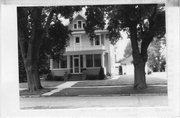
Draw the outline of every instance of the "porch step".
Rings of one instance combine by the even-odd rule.
[[[83,74],[70,74],[69,77],[68,81],[69,80],[70,81],[74,81],[83,80]]]

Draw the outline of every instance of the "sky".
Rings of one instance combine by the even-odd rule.
[[[130,40],[127,36],[128,35],[124,32],[121,32],[122,37],[123,38],[119,40],[116,44],[117,49],[116,50],[116,59],[117,61],[123,58],[124,52],[125,49],[127,44]]]

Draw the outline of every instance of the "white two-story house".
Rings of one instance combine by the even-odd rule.
[[[70,37],[69,45],[66,47],[66,51],[63,55],[63,60],[58,61],[58,62],[51,59],[50,63],[50,67],[52,75],[55,76],[64,76],[65,71],[66,72],[70,74],[81,74],[83,69],[86,69],[86,73],[89,75],[98,75],[99,73],[100,67],[103,67],[104,69],[105,74],[109,73],[113,75],[114,74],[115,66],[115,58],[114,47],[110,42],[107,35],[108,31],[106,30],[96,30],[95,32],[96,36],[92,41],[85,32],[84,28],[85,24],[85,18],[82,14],[78,14],[69,25],[68,27],[72,30],[72,34]]]

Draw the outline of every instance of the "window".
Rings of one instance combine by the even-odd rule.
[[[67,56],[64,56],[61,60],[57,61],[59,60],[53,60],[53,68],[56,69],[63,68],[67,68]]]
[[[76,29],[80,29],[85,28],[85,22],[83,22],[80,20],[79,20],[73,24],[73,28]]]
[[[94,67],[101,67],[101,55],[99,54],[95,54],[94,57]]]
[[[70,73],[74,72],[73,71],[73,56],[70,56]]]
[[[81,37],[77,36],[75,38],[75,43],[80,43],[80,38]]]
[[[64,56],[60,62],[61,64],[61,68],[67,68],[67,56]]]
[[[83,23],[83,28],[85,28],[85,23]]]
[[[81,29],[82,28],[81,24],[82,26],[82,22],[80,21],[78,21],[78,28]]]
[[[86,66],[89,67],[93,67],[93,55],[86,55]]]
[[[101,54],[96,54],[92,55],[86,55],[86,66],[89,67],[101,67]]]
[[[95,45],[100,45],[100,35],[96,35],[95,38]]]
[[[53,68],[55,69],[59,68],[59,61],[57,60],[53,60]]]
[[[74,24],[74,29],[77,29],[77,24]]]
[[[80,59],[81,67],[83,67],[83,55],[80,55]]]

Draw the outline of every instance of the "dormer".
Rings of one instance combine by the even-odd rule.
[[[84,30],[85,24],[85,19],[86,21],[85,17],[84,17],[80,14],[79,14],[76,16],[75,17],[71,23],[71,27],[70,25],[71,30]]]

